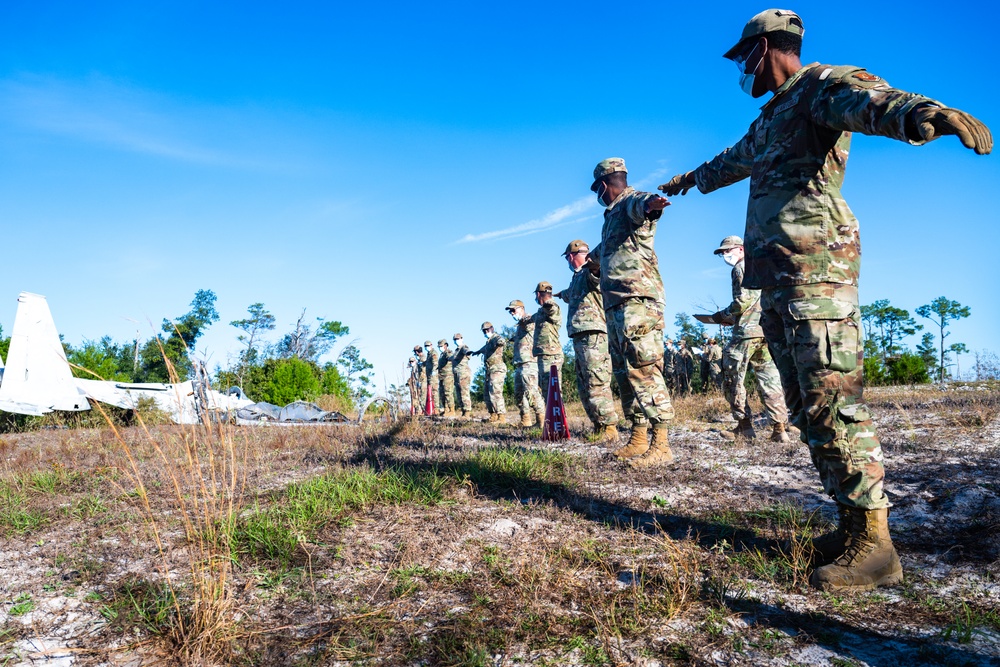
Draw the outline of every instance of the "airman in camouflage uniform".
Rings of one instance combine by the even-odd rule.
[[[672,339],[665,340],[664,361],[664,370],[663,372],[666,386],[671,393],[675,392],[677,388],[676,377],[677,351]]]
[[[456,350],[452,358],[452,365],[455,384],[457,389],[458,407],[461,411],[463,417],[472,415],[471,386],[472,375],[469,363],[469,357],[472,353],[464,342],[461,333],[456,333],[453,337]]]
[[[481,329],[487,340],[483,347],[471,353],[477,355],[483,355],[485,368],[485,382],[484,393],[490,422],[503,422],[506,411],[503,393],[507,370],[503,357],[504,347],[507,341],[503,337],[496,333],[492,324],[488,321],[483,323]]]
[[[419,401],[419,387],[418,378],[422,372],[418,365],[415,357],[410,357],[408,361],[408,366],[410,373],[407,381],[407,385],[409,390],[411,405],[411,414],[414,414],[420,404]]]
[[[513,347],[514,379],[515,400],[519,408],[522,426],[529,427],[536,422],[543,426],[545,417],[545,402],[539,390],[538,373],[538,362],[532,351],[536,329],[535,318],[526,314],[523,302],[519,300],[512,300],[506,309],[516,321],[515,332],[510,342]]]
[[[430,391],[433,397],[436,404],[439,399],[437,395],[438,381],[438,354],[435,350],[431,341],[427,340],[424,344],[426,354],[424,364],[426,386],[430,388]],[[436,410],[440,407],[435,405]]]
[[[733,267],[731,273],[732,301],[729,306],[713,314],[712,319],[718,323],[730,323],[733,327],[732,336],[723,353],[725,395],[731,406],[733,416],[738,423],[732,434],[738,437],[753,438],[752,414],[745,386],[745,378],[748,367],[753,367],[759,392],[772,428],[772,441],[788,442],[786,430],[787,412],[779,373],[770,355],[760,322],[761,315],[760,292],[743,286],[744,268],[744,251],[742,238],[728,235],[721,243],[715,254],[722,255],[725,261]]]
[[[708,363],[708,377],[713,387],[718,391],[722,391],[723,387],[723,381],[722,364],[723,352],[716,339],[709,337],[706,355]]]
[[[556,366],[558,387],[561,393],[561,371],[564,359],[559,330],[562,324],[561,309],[554,299],[552,284],[542,280],[536,287],[535,299],[540,308],[533,316],[535,323],[534,339],[532,352],[537,359],[539,382],[542,393],[543,401],[547,400],[552,366]]]
[[[811,583],[825,590],[865,590],[902,581],[902,569],[889,535],[882,451],[869,410],[863,401],[863,355],[858,298],[860,258],[859,225],[840,193],[852,132],[883,136],[919,145],[943,135],[956,134],[965,146],[982,155],[992,150],[992,136],[986,126],[965,112],[948,108],[933,99],[892,88],[879,77],[857,67],[800,64],[802,21],[794,12],[769,9],[748,21],[740,40],[724,55],[738,64],[741,87],[753,97],[774,93],[741,140],[692,172],[678,175],[660,188],[672,195],[696,187],[704,194],[750,177],[746,232],[746,288],[761,289],[762,327],[782,379],[789,411],[809,448],[825,489],[839,504],[841,521],[837,530],[812,542],[819,562],[829,562],[813,572]]]
[[[452,354],[449,348],[449,342],[445,339],[439,339],[438,344],[439,356],[438,365],[439,387],[439,401],[438,409],[440,414],[446,417],[452,417],[455,413],[455,387],[452,363]]]
[[[418,401],[416,404],[419,412],[422,412],[426,401],[426,397],[427,393],[426,388],[426,353],[424,349],[421,345],[415,345],[413,350],[417,363],[417,383]]]
[[[701,352],[699,356],[699,374],[701,385],[701,393],[707,393],[712,385],[710,375],[710,361],[711,349],[709,337],[706,332],[703,336]]]
[[[570,268],[574,273],[569,287],[554,295],[567,303],[567,332],[573,344],[578,394],[597,434],[603,441],[617,441],[617,416],[610,384],[612,375],[611,357],[608,348],[607,325],[600,288],[600,279],[588,267],[586,263],[590,248],[583,240],[575,240],[568,245],[564,253]]]
[[[679,395],[685,396],[691,393],[691,380],[694,370],[694,355],[684,339],[682,337],[678,342],[678,351],[676,357],[676,379]]]
[[[657,222],[669,202],[658,195],[636,191],[627,184],[627,171],[622,158],[610,158],[600,162],[594,170],[594,181],[591,188],[605,208],[601,244],[590,252],[600,266],[601,290],[608,323],[609,346],[614,374],[618,382],[625,416],[632,422],[632,433],[628,444],[614,452],[619,458],[632,459],[633,465],[646,466],[673,461],[673,454],[668,444],[667,427],[674,414],[663,376],[664,290],[653,245]],[[652,445],[647,440],[650,422],[654,432]]]

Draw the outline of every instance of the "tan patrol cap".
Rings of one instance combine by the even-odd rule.
[[[511,311],[518,307],[524,308],[523,302],[519,300],[512,300],[506,308],[506,310]]]
[[[461,333],[455,333],[453,336],[453,340],[456,339],[462,339],[463,337]]]
[[[431,340],[426,340],[424,344],[425,348],[427,346],[433,346],[433,344]]]
[[[801,36],[805,35],[801,19],[796,13],[789,10],[775,9],[768,9],[752,17],[743,30],[740,40],[724,54],[724,58],[733,59],[745,46],[747,40],[772,32],[786,31]]]
[[[743,246],[743,241],[741,237],[735,235],[724,237],[719,247],[714,252],[714,254],[721,254],[733,248]]]
[[[541,281],[536,287],[535,292],[548,293],[552,293],[553,289],[552,285],[546,281]]]
[[[413,357],[410,357],[409,360],[410,363],[415,363],[416,361],[417,360]]]
[[[596,191],[599,180],[605,176],[615,172],[623,172],[627,174],[624,158],[613,157],[605,159],[598,163],[594,170],[594,181],[591,187],[591,191]]]
[[[419,352],[423,349],[419,344],[414,346],[413,351],[418,352]]]
[[[583,250],[589,251],[589,245],[585,242],[581,240],[575,240],[570,242],[567,247],[563,254],[565,256]]]
[[[481,326],[481,330],[491,329],[494,327],[493,326],[489,321],[485,321]]]
[[[438,345],[447,346],[448,346],[449,342],[445,339],[443,338],[438,341]]]

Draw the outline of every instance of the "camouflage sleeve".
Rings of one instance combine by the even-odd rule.
[[[542,308],[545,320],[558,324],[560,319],[560,308],[555,302],[551,301],[543,305]]]
[[[720,188],[734,184],[750,176],[753,164],[753,154],[752,137],[754,136],[756,120],[748,132],[733,146],[728,148],[711,160],[703,164],[693,171],[696,184],[700,192],[707,194]]]
[[[858,68],[824,68],[820,74],[831,72],[810,100],[809,113],[816,124],[838,131],[847,131],[887,137],[917,145],[926,143],[907,132],[907,118],[916,107],[924,105],[945,106],[933,99],[893,88],[881,78]]]
[[[647,213],[646,208],[646,202],[651,199],[659,196],[651,193],[641,193],[637,192],[635,196],[628,198],[626,211],[629,219],[636,227],[641,226],[647,222],[657,220],[662,215],[662,210],[657,210]]]
[[[760,297],[760,291],[746,290],[742,285],[744,270],[744,264],[741,262],[734,267],[732,273],[732,286],[733,300],[731,304],[716,314],[725,317],[736,319],[744,312],[754,305]]]

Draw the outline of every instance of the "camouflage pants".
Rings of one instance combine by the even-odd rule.
[[[849,285],[822,283],[762,290],[762,328],[780,374],[790,419],[800,430],[826,492],[843,505],[866,509],[888,508],[888,501],[883,492],[884,474],[882,449],[876,435],[870,411],[863,401],[863,350],[857,288]]]
[[[665,384],[669,392],[675,392],[677,385],[676,380],[677,375],[675,368],[671,366],[666,366],[664,369],[664,376]]]
[[[420,411],[420,399],[419,386],[414,377],[411,376],[407,383],[409,391],[411,406],[414,411]]]
[[[535,361],[515,365],[514,374],[514,387],[516,403],[522,416],[545,411],[545,402],[539,390],[538,375],[538,369]]]
[[[487,368],[485,372],[485,380],[484,395],[489,413],[505,414],[506,410],[503,393],[506,376],[506,366],[501,366],[494,368]]]
[[[663,344],[663,330],[664,326],[662,306],[651,299],[630,298],[607,311],[610,356],[614,375],[619,385],[624,415],[634,424],[667,422],[673,419],[674,413],[662,374],[664,349]]]
[[[471,371],[454,370],[454,380],[457,390],[458,408],[467,411],[472,411],[471,393]]]
[[[446,371],[439,374],[439,402],[437,406],[439,412],[444,411],[450,413],[454,411],[455,407],[455,390],[454,377],[452,372]]]
[[[682,371],[678,371],[675,376],[675,382],[677,389],[677,393],[682,396],[690,393],[690,375]]]
[[[608,345],[608,335],[604,332],[592,331],[577,334],[572,337],[574,350],[577,385],[580,397],[587,414],[595,426],[601,426],[617,424],[618,418],[611,389],[612,366]]]
[[[769,353],[765,338],[733,338],[723,350],[724,386],[725,395],[731,406],[733,417],[738,420],[751,419],[752,415],[745,385],[745,377],[749,366],[753,368],[756,378],[756,385],[770,423],[787,423],[787,414],[780,376],[776,367]]]
[[[709,364],[709,377],[713,386],[718,390],[722,392],[724,385],[724,375],[721,361],[711,361]]]
[[[549,389],[551,368],[554,364],[557,369],[557,380],[560,394],[562,390],[561,383],[561,371],[564,360],[562,353],[555,355],[541,355],[537,359],[539,382],[539,387],[541,394],[543,410],[545,409]]]

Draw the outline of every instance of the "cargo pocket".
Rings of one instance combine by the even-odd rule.
[[[652,365],[662,358],[664,353],[662,335],[663,324],[662,307],[651,299],[630,299],[625,305],[623,314],[624,318],[625,354],[629,365],[636,368]]]
[[[788,302],[789,314],[797,323],[793,336],[794,352],[796,363],[814,367],[820,367],[842,372],[851,372],[857,368],[861,342],[859,325],[853,318],[857,308],[853,303],[830,298],[812,298]]]

